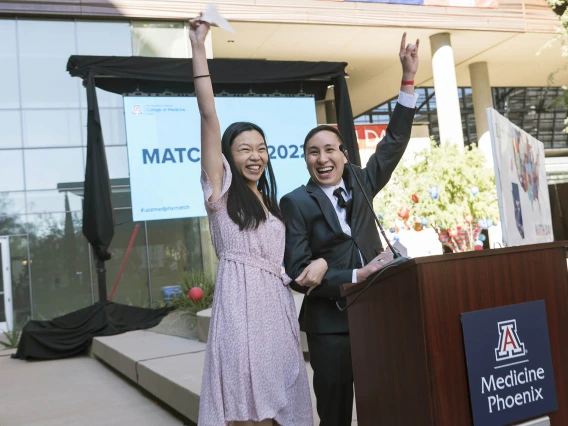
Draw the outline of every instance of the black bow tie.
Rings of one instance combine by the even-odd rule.
[[[333,195],[337,198],[338,202],[337,203],[339,207],[345,209],[346,211],[347,222],[350,226],[351,222],[352,205],[353,200],[352,197],[349,201],[345,201],[344,197],[343,196],[343,191],[344,191],[342,187],[339,187],[334,190]]]

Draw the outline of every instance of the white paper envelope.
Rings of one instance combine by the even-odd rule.
[[[215,25],[224,30],[230,32],[235,32],[228,21],[219,13],[216,7],[213,3],[210,3],[202,14],[201,21],[207,22],[211,25]]]

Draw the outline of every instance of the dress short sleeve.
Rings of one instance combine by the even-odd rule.
[[[222,155],[223,165],[224,171],[223,175],[222,188],[221,192],[217,200],[212,201],[208,201],[213,192],[212,185],[207,174],[202,167],[201,179],[201,183],[204,194],[205,206],[208,213],[214,213],[220,210],[227,202],[228,193],[232,180],[232,175],[229,164],[224,155]]]

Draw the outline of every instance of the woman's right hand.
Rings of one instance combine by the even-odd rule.
[[[201,21],[201,13],[199,16],[189,21],[190,28],[189,33],[189,37],[192,45],[203,45],[206,37],[209,31],[210,27],[209,23]]]
[[[312,261],[296,279],[295,282],[301,286],[310,287],[314,287],[320,284],[324,276],[328,269],[327,262],[322,258]]]

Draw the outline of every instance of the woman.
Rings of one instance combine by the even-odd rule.
[[[198,426],[284,425],[289,426],[313,426],[309,385],[299,338],[299,329],[293,297],[288,286],[290,279],[281,273],[285,242],[285,228],[276,197],[276,187],[263,131],[255,124],[240,122],[231,124],[221,138],[219,122],[215,111],[214,96],[205,54],[204,41],[210,25],[197,19],[190,21],[190,37],[193,55],[193,71],[196,94],[201,117],[201,148],[202,182],[213,244],[220,261],[219,265],[202,383]],[[328,266],[322,258],[312,263],[297,281],[302,285],[318,285]]]

